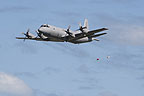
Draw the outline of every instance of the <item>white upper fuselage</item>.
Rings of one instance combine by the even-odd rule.
[[[54,37],[59,38],[64,37],[68,35],[65,31],[67,29],[60,28],[50,25],[45,24],[41,26],[38,30],[40,32],[44,34],[42,35],[44,35],[50,38],[50,37]],[[72,32],[71,29],[70,32]],[[44,25],[45,25],[45,26],[44,27]]]

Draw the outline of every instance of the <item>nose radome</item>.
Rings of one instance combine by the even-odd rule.
[[[42,28],[39,28],[38,31],[41,32],[42,32]]]

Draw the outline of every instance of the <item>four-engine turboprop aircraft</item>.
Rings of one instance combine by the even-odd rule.
[[[104,33],[94,34],[105,30],[109,30],[106,28],[102,28],[94,30],[89,30],[88,21],[89,20],[85,19],[84,24],[84,26],[81,25],[81,23],[79,23],[79,29],[78,29],[74,31],[70,30],[70,26],[69,25],[67,29],[65,29],[56,27],[51,25],[45,24],[41,25],[39,29],[36,32],[38,36],[35,36],[29,32],[29,28],[26,33],[22,33],[26,36],[24,37],[16,37],[16,39],[23,39],[25,41],[27,39],[32,40],[43,41],[47,41],[62,42],[70,42],[76,44],[90,42],[94,40],[98,41],[100,40],[94,38],[102,35],[106,34],[108,33]]]

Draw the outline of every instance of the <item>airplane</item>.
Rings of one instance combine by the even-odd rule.
[[[21,33],[25,35],[25,37],[16,37],[16,39],[23,39],[25,41],[26,39],[40,41],[47,41],[62,42],[69,42],[75,44],[85,43],[93,41],[93,40],[98,41],[100,40],[96,39],[95,38],[95,37],[99,37],[99,36],[107,34],[108,33],[101,33],[98,32],[104,31],[109,29],[105,28],[102,28],[94,30],[89,30],[88,21],[88,19],[85,19],[84,24],[84,26],[81,25],[81,23],[79,23],[79,29],[78,29],[74,31],[70,30],[71,25],[70,27],[69,25],[67,29],[65,29],[61,28],[53,26],[53,25],[44,24],[40,26],[40,27],[37,31],[36,29],[37,36],[35,36],[31,33],[29,32],[29,28],[26,33]],[[98,33],[100,34],[94,34],[97,33]]]

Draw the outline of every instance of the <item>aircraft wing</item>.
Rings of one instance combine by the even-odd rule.
[[[80,38],[89,37],[97,37],[105,34],[107,33],[103,33],[94,35],[94,34],[105,30],[109,30],[106,28],[102,28],[100,29],[89,31],[86,33],[81,33],[75,34],[75,38],[71,39],[73,40],[82,39]]]
[[[40,38],[33,38],[21,37],[16,37],[16,39],[21,39],[26,40],[26,39],[30,40],[43,41],[49,41],[60,42],[64,42],[64,40],[53,38],[48,38],[44,39]]]
[[[109,30],[106,28],[103,28],[99,29],[90,31],[87,33],[85,34],[88,35],[94,35],[92,34],[97,33],[102,31]]]
[[[25,39],[33,40],[42,41],[46,41],[40,38],[30,38],[20,37],[16,37],[16,39],[22,39],[27,40]]]
[[[101,33],[99,34],[98,34],[90,36],[91,37],[96,37],[107,34],[108,33]]]

